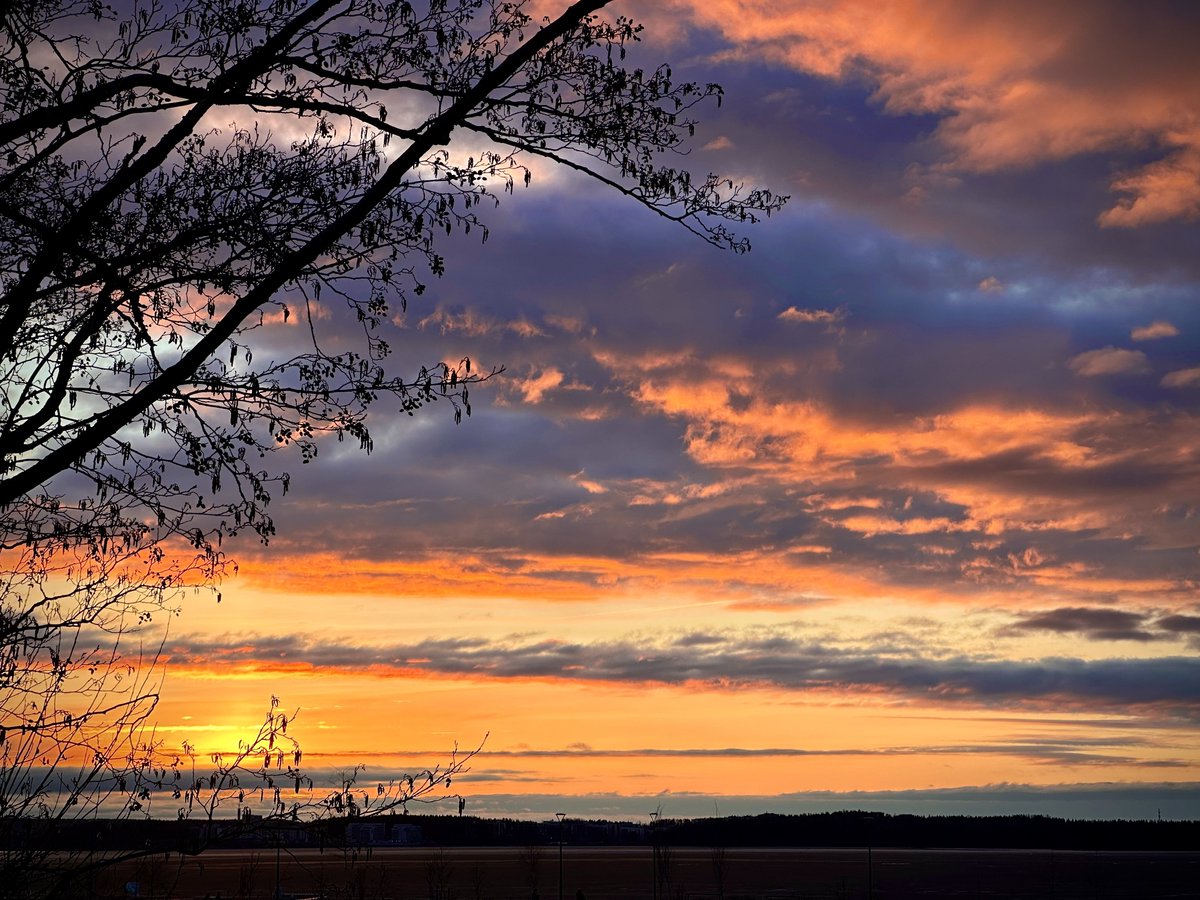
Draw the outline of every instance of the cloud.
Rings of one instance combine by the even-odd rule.
[[[1018,620],[1009,628],[1024,630],[1045,630],[1061,633],[1077,633],[1094,640],[1147,642],[1162,639],[1163,635],[1151,633],[1144,629],[1147,619],[1146,615],[1113,609],[1066,607],[1028,615]]]
[[[843,296],[856,296],[853,330],[832,339],[826,327],[779,323],[784,304],[770,290],[792,272],[773,269],[772,245],[741,294],[696,262],[707,247],[681,259],[671,293],[627,291],[646,270],[662,270],[663,260],[634,257],[623,278],[610,284],[574,331],[531,342],[493,331],[458,353],[525,363],[506,379],[513,405],[489,407],[490,386],[474,392],[475,415],[466,427],[425,420],[378,444],[371,459],[321,460],[323,478],[306,485],[300,502],[320,500],[324,505],[281,508],[277,551],[306,553],[323,546],[342,557],[270,572],[271,581],[305,579],[312,590],[321,571],[374,592],[487,592],[560,598],[574,589],[596,598],[615,584],[716,593],[726,566],[737,572],[735,603],[795,603],[813,595],[844,600],[900,591],[906,598],[1005,596],[1029,606],[1051,589],[1057,605],[1101,605],[1115,594],[1165,608],[1178,603],[1195,568],[1195,533],[1182,500],[1200,491],[1200,421],[1164,404],[1140,409],[1099,378],[1062,385],[1063,336],[1055,315],[1039,312],[1014,289],[1011,304],[962,304],[961,288],[980,279],[953,253],[925,262],[922,248],[869,233],[870,257],[836,234],[817,244],[803,294],[791,294],[797,314],[836,316]],[[460,293],[487,296],[479,317],[504,322],[503,301],[469,288]],[[581,514],[579,472],[608,491],[587,498],[590,515]],[[1035,291],[1087,295],[1094,285],[1039,283]],[[547,307],[569,291],[549,266]],[[495,238],[504,260],[526,258],[527,247]],[[396,525],[404,514],[427,522],[417,538]],[[550,331],[527,293],[518,302],[528,318]],[[1013,565],[1031,545],[1050,563]],[[576,411],[603,404],[607,417],[587,420]],[[875,504],[871,509],[838,509],[864,496]],[[425,546],[462,548],[453,553],[420,555]],[[883,280],[877,289],[855,274],[869,270]],[[548,389],[545,376],[558,372],[563,384]],[[820,557],[795,551],[797,547],[823,547]],[[525,379],[535,404],[520,401]],[[734,302],[748,314],[731,323]],[[914,322],[894,319],[902,307]]]
[[[310,668],[490,679],[531,679],[639,684],[702,685],[712,688],[764,687],[797,692],[882,693],[937,703],[1017,706],[1045,701],[1082,707],[1107,708],[1159,703],[1200,711],[1200,658],[1099,659],[1049,658],[1027,661],[894,655],[841,650],[772,632],[740,636],[724,635],[721,643],[681,646],[674,642],[650,643],[643,639],[583,642],[548,639],[488,639],[468,637],[429,639],[409,644],[370,645],[288,635],[248,636],[234,642],[197,640],[167,647],[171,667],[212,667],[247,669],[306,666]]]
[[[1099,0],[1084,8],[1068,3],[1011,2],[998,7],[983,0],[962,0],[951,5],[914,0],[878,5],[848,0],[674,0],[702,26],[719,31],[731,45],[725,56],[745,61],[769,59],[822,78],[873,84],[875,100],[888,115],[938,117],[933,139],[940,153],[928,167],[932,173],[990,173],[1024,169],[1101,152],[1122,160],[1139,149],[1153,158],[1128,164],[1110,187],[1124,196],[1099,215],[1101,225],[1127,227],[1194,218],[1200,211],[1200,76],[1191,60],[1198,29],[1193,13],[1174,6],[1172,15],[1156,15],[1136,6]]]
[[[720,135],[703,145],[701,149],[709,151],[717,151],[731,149],[735,147],[734,142],[728,137],[724,135]]]
[[[794,306],[790,306],[778,314],[777,318],[784,322],[833,324],[839,322],[845,318],[845,310],[807,309],[801,309]]]
[[[517,387],[521,392],[524,399],[527,403],[536,404],[540,402],[547,393],[562,385],[564,378],[563,372],[554,368],[548,368],[535,375],[523,380]]]
[[[582,488],[589,494],[602,494],[607,493],[607,488],[602,483],[586,477],[585,473],[581,470],[571,476],[572,480]]]
[[[1191,635],[1200,635],[1200,616],[1179,614],[1163,617],[1155,623],[1158,627],[1170,632]]]
[[[1087,351],[1074,357],[1068,362],[1068,366],[1081,376],[1092,377],[1123,374],[1138,374],[1148,370],[1149,366],[1146,356],[1142,352],[1109,346],[1102,349]]]
[[[513,747],[499,748],[485,744],[472,754],[477,762],[487,759],[531,760],[690,759],[740,760],[747,759],[794,759],[840,757],[912,757],[965,756],[1020,757],[1030,762],[1054,765],[1126,765],[1140,760],[1136,757],[1112,753],[1117,744],[1134,752],[1159,745],[1156,738],[1126,736],[1116,739],[1109,733],[1094,737],[999,737],[992,740],[964,743],[815,747],[775,746],[754,747],[738,746],[595,747],[585,742],[574,742],[564,747],[533,747],[521,742]],[[384,768],[373,768],[375,780],[401,778],[421,765],[417,760],[435,760],[449,756],[449,748],[393,748],[385,750],[368,748],[305,753],[306,760],[373,758],[384,763]],[[1177,759],[1161,759],[1161,768],[1177,768],[1188,764]],[[520,769],[505,770],[489,765],[487,771],[521,773]],[[338,770],[319,765],[313,772],[325,773]],[[1065,724],[1074,731],[1082,721],[1077,719]],[[1121,720],[1122,727],[1129,728],[1129,720]]]
[[[1005,289],[1004,283],[999,279],[993,276],[988,276],[979,282],[977,286],[978,290],[985,293],[1003,293]]]
[[[1176,140],[1185,142],[1184,148],[1166,158],[1116,178],[1112,184],[1113,190],[1127,195],[1098,217],[1100,226],[1127,228],[1175,220],[1192,221],[1200,217],[1200,135],[1177,135]]]
[[[1162,320],[1157,320],[1147,325],[1133,328],[1130,335],[1133,340],[1140,341],[1153,340],[1176,336],[1180,333],[1178,328],[1170,322]]]
[[[1166,374],[1161,381],[1162,387],[1175,388],[1182,388],[1200,386],[1200,367],[1186,369],[1173,371]]]
[[[421,318],[416,325],[420,330],[434,330],[444,335],[459,335],[476,338],[508,332],[522,338],[546,337],[547,333],[543,328],[523,317],[501,320],[493,319],[481,314],[478,310],[467,308],[447,308],[439,306],[432,312]]]
[[[669,596],[722,604],[697,617],[697,630],[715,633],[727,615],[759,622],[838,609],[871,617],[890,604],[961,610],[1127,605],[1182,613],[1194,599],[1196,534],[1186,507],[1200,494],[1199,423],[1185,408],[1159,403],[1157,377],[1130,385],[1061,377],[1072,350],[1119,342],[1133,324],[1168,318],[1189,333],[1192,319],[1164,289],[1096,278],[1052,279],[832,220],[791,216],[759,241],[749,265],[675,243],[655,244],[639,228],[600,218],[605,235],[572,249],[561,220],[531,221],[525,230],[495,228],[495,263],[458,265],[436,287],[491,324],[524,316],[550,336],[531,341],[503,328],[448,334],[444,343],[463,354],[510,363],[513,405],[498,409],[493,386],[474,391],[475,416],[462,427],[430,416],[397,432],[369,458],[322,456],[316,475],[290,496],[267,577],[276,589],[374,593],[377,598],[498,597],[531,608],[539,629],[569,614],[560,603],[639,597],[654,605]],[[886,687],[888,675],[870,673],[867,648],[829,658],[797,651],[795,671],[845,679],[847,696],[874,709],[895,702],[979,702],[984,659],[971,657],[966,674],[935,672],[939,653],[975,652],[975,638],[956,645],[949,629],[934,628],[926,649],[879,655],[942,688]],[[694,676],[702,684],[761,684],[777,690],[835,692],[820,682],[792,687],[783,658],[757,682],[727,638],[704,647]],[[589,390],[546,389],[534,404],[516,402],[522,379],[552,371]],[[779,321],[780,310],[832,316],[853,301],[853,330],[831,337],[827,324]],[[579,651],[587,671],[544,676],[549,683],[589,677],[623,684],[636,670],[599,672],[591,639]],[[1038,687],[1028,702],[1013,694],[993,702],[1071,711],[1084,700]],[[1010,285],[1004,304],[963,301],[989,271]],[[533,678],[538,658],[519,647],[496,664],[514,678]],[[600,421],[564,416],[567,403],[583,397],[612,411]],[[410,358],[441,331],[432,327],[395,343],[398,358]],[[1068,631],[1062,654],[1093,656],[1108,650]],[[1003,655],[1025,654],[1047,643],[1039,633],[1001,644]],[[641,646],[685,666],[651,629]],[[412,676],[445,677],[440,661],[413,665]],[[624,261],[580,279],[590,257]],[[548,259],[534,283],[520,269],[529,258]],[[1166,641],[1115,650],[1184,652]],[[642,288],[640,278],[676,263],[668,277]],[[411,674],[383,657],[373,662],[382,674]],[[554,329],[542,309],[557,309],[572,325]],[[523,286],[515,297],[485,288],[509,281]],[[978,638],[994,641],[995,619],[980,624]],[[1039,675],[1053,685],[1062,666],[1045,664]],[[646,677],[676,677],[647,665]],[[307,558],[318,547],[338,558]],[[580,477],[607,490],[590,493]]]
[[[690,747],[594,748],[584,743],[563,748],[483,749],[477,758],[554,759],[709,759],[731,760],[767,758],[961,756],[1016,756],[1035,763],[1054,765],[1125,765],[1142,761],[1137,757],[1112,753],[1113,741],[1111,737],[1103,736],[1098,738],[1021,740],[1001,740],[979,743],[870,747],[839,747],[818,749],[794,747]],[[1177,759],[1162,760],[1163,768],[1183,767],[1189,764]],[[1146,741],[1134,738],[1122,740],[1122,744],[1131,747],[1142,747]],[[436,750],[406,751],[409,756],[436,756]]]

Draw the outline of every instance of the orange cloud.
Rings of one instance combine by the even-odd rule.
[[[1184,147],[1168,157],[1121,176],[1113,181],[1111,188],[1126,195],[1116,205],[1099,216],[1098,222],[1105,227],[1130,227],[1174,220],[1192,221],[1200,217],[1200,138],[1191,135]]]
[[[458,334],[468,337],[481,337],[506,332],[510,332],[527,339],[546,336],[546,332],[535,324],[523,318],[502,321],[489,318],[471,309],[454,311],[439,306],[437,309],[420,319],[417,324],[419,329],[435,329],[442,334]]]
[[[876,597],[881,586],[872,577],[820,560],[795,561],[775,548],[718,554],[707,552],[648,552],[642,556],[618,559],[598,556],[475,553],[469,556],[446,552],[403,561],[358,559],[326,553],[290,554],[285,565],[245,558],[238,583],[252,588],[301,593],[326,593],[333,584],[339,592],[381,596],[486,597],[549,601],[582,601],[625,596],[641,597],[681,591],[731,604],[754,601],[763,596]],[[813,547],[799,546],[793,552],[814,555]],[[555,511],[538,518],[560,518]],[[913,596],[924,596],[923,590],[913,590]]]
[[[794,306],[790,306],[777,315],[778,320],[787,322],[806,323],[834,324],[845,318],[845,310],[807,309],[801,309]]]
[[[572,480],[590,494],[602,494],[607,492],[607,488],[601,483],[595,480],[587,478],[582,470],[572,475]]]
[[[1141,352],[1108,346],[1102,349],[1087,351],[1072,358],[1067,365],[1078,374],[1089,377],[1124,374],[1135,374],[1147,371],[1149,367],[1145,354]]]
[[[1074,432],[1104,416],[973,406],[930,417],[922,417],[888,426],[850,420],[813,401],[768,401],[755,396],[753,376],[743,384],[726,377],[695,378],[654,372],[632,388],[639,401],[666,414],[687,419],[686,442],[692,456],[705,464],[773,467],[782,461],[803,465],[806,478],[819,482],[854,477],[855,460],[872,457],[887,458],[895,465],[921,466],[938,460],[975,459],[1024,448],[1032,449],[1041,457],[1059,464],[1080,465],[1092,462],[1093,450],[1073,439]],[[756,398],[748,403],[732,403],[734,395]]]
[[[563,374],[560,370],[551,367],[540,372],[536,375],[522,381],[518,386],[526,402],[534,404],[540,402],[547,392],[553,390],[561,385],[563,381]]]
[[[828,79],[866,79],[875,86],[875,98],[890,115],[933,114],[943,117],[934,135],[943,155],[932,171],[986,172],[1027,167],[1085,154],[1154,146],[1163,154],[1157,160],[1116,176],[1111,188],[1126,195],[1098,217],[1101,225],[1125,227],[1200,216],[1200,67],[1194,66],[1192,39],[1173,27],[1170,19],[1130,5],[1096,3],[1087,5],[1014,2],[903,0],[884,4],[857,0],[674,0],[671,8],[686,11],[698,25],[719,31],[732,45],[728,57],[773,60]]]
[[[1176,546],[1189,541],[1182,522],[1159,509],[1196,485],[1194,448],[1200,444],[1200,423],[1185,415],[1095,409],[1057,410],[979,402],[930,416],[859,418],[812,399],[775,399],[754,390],[764,373],[741,380],[683,367],[670,373],[657,368],[634,374],[629,390],[643,406],[683,422],[687,454],[700,464],[759,485],[795,486],[806,494],[806,506],[828,525],[864,535],[983,534],[1011,538],[1017,534],[1103,533],[1125,541],[1136,535],[1150,546]],[[960,510],[929,513],[871,501],[873,493],[899,490],[923,493]],[[1107,351],[1081,357],[1075,366],[1085,375],[1144,365],[1141,353]],[[1108,577],[1089,566],[1054,582],[1065,590],[1098,588],[1097,579]],[[1125,583],[1122,590],[1155,594],[1180,588],[1140,576]],[[1133,472],[1162,485],[1130,493],[1122,487]],[[1200,382],[1188,369],[1171,379],[1174,386]],[[1143,436],[1151,425],[1161,437],[1148,447]],[[990,571],[996,560],[983,550],[980,565]],[[629,374],[637,365],[626,359],[619,370]]]
[[[1152,340],[1176,336],[1180,333],[1177,327],[1168,321],[1156,320],[1148,325],[1136,327],[1131,331],[1131,338],[1136,341]]]
[[[1173,371],[1164,376],[1161,383],[1164,387],[1179,388],[1200,386],[1200,367]]]

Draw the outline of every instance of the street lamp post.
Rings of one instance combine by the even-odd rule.
[[[559,822],[558,848],[559,852],[559,863],[558,894],[559,900],[563,900],[563,824],[566,812],[557,812],[556,816]]]

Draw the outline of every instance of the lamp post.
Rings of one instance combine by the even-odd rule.
[[[658,877],[657,858],[658,860],[656,837],[656,825],[659,813],[657,810],[650,813],[651,827],[652,870],[652,897],[657,900],[658,890]]]
[[[563,823],[566,813],[564,812],[557,812],[556,816],[559,822],[558,846],[559,854],[559,863],[558,894],[559,900],[563,900]]]

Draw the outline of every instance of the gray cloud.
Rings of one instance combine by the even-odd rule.
[[[1127,736],[1117,739],[1017,738],[967,744],[902,746],[898,747],[813,749],[790,747],[748,748],[744,747],[614,748],[597,749],[590,747],[490,749],[485,746],[471,760],[471,773],[455,779],[461,781],[541,780],[542,774],[523,769],[497,767],[492,761],[580,760],[636,759],[651,765],[654,760],[706,759],[731,761],[748,760],[873,757],[877,758],[971,756],[1016,757],[1034,765],[1099,767],[1139,765],[1154,768],[1188,768],[1191,763],[1177,758],[1146,759],[1129,751],[1150,745],[1146,740]],[[318,763],[315,768],[306,771],[318,785],[336,784],[339,768],[322,764],[325,757],[349,758],[366,760],[369,782],[395,780],[449,758],[448,750],[427,749],[383,752],[364,750],[353,753],[309,754],[305,757]],[[424,761],[420,763],[397,763],[390,760],[398,756]]]
[[[1165,636],[1145,630],[1148,617],[1144,614],[1113,609],[1095,608],[1065,607],[1029,615],[1020,619],[1009,627],[1016,630],[1046,630],[1061,633],[1078,633],[1094,640],[1115,640],[1147,642],[1161,639]]]
[[[778,635],[726,638],[719,644],[692,646],[626,641],[586,643],[557,640],[488,640],[468,637],[429,639],[410,644],[376,646],[310,640],[296,636],[261,636],[169,647],[170,660],[219,668],[223,662],[303,662],[318,668],[361,670],[376,668],[441,675],[493,678],[545,678],[621,683],[706,684],[714,686],[764,685],[796,691],[827,689],[877,689],[949,704],[1016,704],[1045,701],[1071,705],[1106,707],[1130,704],[1158,704],[1192,710],[1200,706],[1200,658],[1102,659],[1045,658],[1034,662],[961,658],[933,659],[918,656],[882,657],[872,653],[843,651]]]
[[[680,758],[744,759],[763,758],[944,756],[966,755],[1015,756],[1037,764],[1056,765],[1145,765],[1162,768],[1190,767],[1190,763],[1180,759],[1145,760],[1139,757],[1111,752],[1114,747],[1135,747],[1145,743],[1135,738],[1123,738],[1119,740],[1091,739],[1062,740],[1058,739],[1000,740],[988,743],[934,746],[925,745],[908,747],[811,749],[799,748],[751,748],[729,747],[722,748],[552,749],[484,750],[479,755],[480,759],[513,757],[537,759]]]
[[[1170,615],[1157,620],[1155,624],[1162,629],[1175,633],[1193,635],[1200,635],[1200,616],[1190,615]]]

